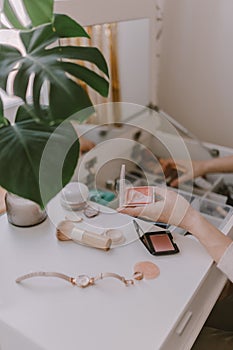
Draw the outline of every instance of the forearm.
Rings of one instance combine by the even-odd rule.
[[[226,156],[228,157],[217,158],[211,159],[204,162],[203,161],[204,170],[205,168],[205,173],[210,173],[223,172],[227,173],[229,172],[233,172],[233,156]]]
[[[208,252],[213,259],[218,263],[220,259],[228,247],[232,242],[230,238],[226,236],[215,227],[206,220],[201,214],[197,212],[193,218],[193,221],[188,228],[190,233],[192,233],[202,244]]]

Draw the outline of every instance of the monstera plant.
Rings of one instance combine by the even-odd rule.
[[[20,46],[0,44],[0,87],[6,94],[11,83],[13,95],[19,97],[21,102],[16,113],[14,123],[10,123],[4,114],[4,103],[0,99],[0,185],[8,191],[17,195],[31,200],[44,207],[51,198],[57,194],[60,189],[70,181],[76,166],[79,155],[79,142],[70,120],[75,119],[80,123],[84,121],[93,110],[92,103],[81,82],[85,83],[104,96],[108,96],[108,70],[106,62],[102,54],[97,48],[86,46],[75,46],[65,45],[63,39],[74,37],[89,37],[82,26],[65,14],[54,14],[54,0],[21,0],[20,4],[23,9],[24,16],[20,16],[13,0],[4,0],[1,16],[1,31],[16,31],[20,41]],[[40,167],[42,154],[52,134],[54,146],[50,148],[51,152],[47,155],[49,164],[56,168],[56,164],[64,148],[69,148],[63,164],[61,184],[56,183],[53,172],[45,175],[46,179],[43,190],[46,195],[42,199],[40,187]],[[83,66],[81,61],[88,61],[95,67],[95,71]],[[75,139],[70,148],[69,144],[71,138]],[[66,126],[59,130],[61,124]],[[79,113],[83,110],[89,113]]]

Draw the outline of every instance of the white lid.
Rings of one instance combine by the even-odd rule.
[[[89,191],[87,186],[85,184],[78,182],[70,182],[65,186],[61,192],[61,202],[63,206],[72,208],[73,209],[77,209],[81,207],[85,204],[87,200],[89,195]]]

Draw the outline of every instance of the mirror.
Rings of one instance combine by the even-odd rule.
[[[68,41],[71,45],[89,45],[97,47],[103,54],[108,64],[110,77],[110,83],[109,96],[105,99],[100,97],[91,89],[87,89],[90,96],[94,104],[109,102],[128,102],[146,106],[150,103],[149,90],[149,28],[149,18],[143,18],[127,21],[121,21],[94,25],[85,27],[91,39],[81,38],[75,38]],[[85,63],[86,68],[90,67],[90,63]]]
[[[120,22],[117,23],[117,56],[119,76],[120,97],[120,101],[134,103],[145,106],[149,104],[149,30],[149,19],[138,19],[140,20],[135,20]]]
[[[104,25],[116,23],[118,28],[118,44],[119,48],[117,56],[121,70],[119,74],[119,83],[121,96],[119,100],[122,102],[128,102],[146,106],[150,103],[156,107],[157,101],[158,49],[158,41],[157,34],[160,28],[159,5],[152,0],[137,1],[133,0],[120,0],[116,1],[110,0],[96,0],[94,9],[92,0],[79,0],[78,3],[74,0],[55,0],[55,11],[58,13],[64,13],[75,19],[84,26],[98,26],[103,27]],[[109,59],[104,55],[107,60]],[[105,47],[101,47],[101,50]]]

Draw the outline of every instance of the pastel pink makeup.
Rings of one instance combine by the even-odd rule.
[[[128,206],[141,206],[155,202],[154,201],[154,187],[145,186],[133,187],[128,187],[127,189],[125,178],[125,164],[122,164],[120,173],[119,186],[119,207]]]
[[[150,238],[154,248],[157,252],[161,252],[165,251],[174,250],[174,248],[169,238],[166,234],[158,234],[156,235],[151,235]]]
[[[154,188],[152,187],[143,186],[141,187],[136,187],[128,188],[126,191],[126,200],[125,205],[128,206],[144,205],[152,203],[154,198]]]

